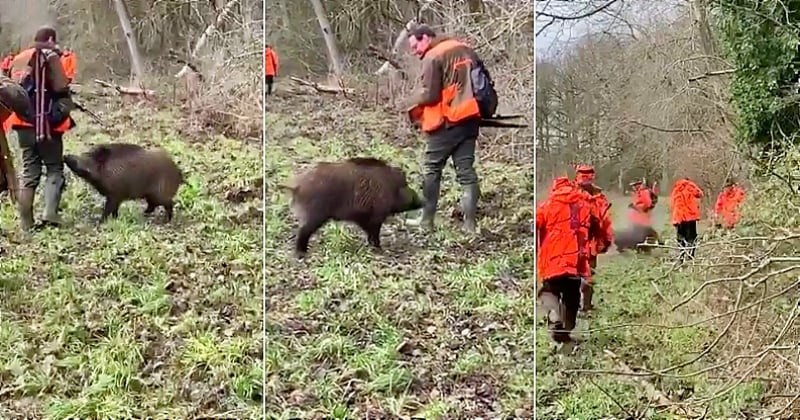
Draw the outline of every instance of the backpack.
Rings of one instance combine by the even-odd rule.
[[[498,103],[498,96],[494,87],[494,83],[482,60],[478,59],[471,71],[470,76],[472,84],[473,95],[478,103],[481,118],[486,119],[493,117],[497,109]]]

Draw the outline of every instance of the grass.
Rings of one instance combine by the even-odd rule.
[[[235,417],[259,418],[262,405],[261,322],[262,318],[261,233],[260,201],[257,196],[235,205],[225,197],[230,192],[246,195],[248,190],[260,191],[261,165],[260,144],[212,137],[191,142],[177,131],[179,123],[170,112],[139,113],[125,118],[112,112],[105,117],[124,133],[112,139],[79,114],[77,128],[65,137],[67,152],[81,152],[94,144],[115,141],[160,145],[170,152],[188,178],[178,193],[175,219],[168,225],[143,217],[144,203],[124,203],[118,218],[98,227],[102,198],[66,169],[68,183],[62,203],[63,228],[34,233],[29,241],[16,234],[17,220],[12,205],[4,198],[0,213],[5,238],[0,267],[0,417],[77,418],[190,418],[196,416],[225,414]],[[37,218],[42,209],[41,191],[36,200]]]
[[[586,340],[574,355],[566,356],[555,353],[543,323],[537,324],[536,338],[537,386],[537,418],[547,419],[566,418],[632,418],[672,419],[684,417],[697,417],[703,412],[690,414],[681,411],[680,402],[709,395],[718,390],[719,378],[698,371],[716,362],[714,353],[693,363],[702,350],[712,342],[716,332],[709,323],[688,325],[709,316],[702,302],[670,312],[671,302],[677,302],[705,279],[703,269],[691,267],[672,272],[669,257],[662,249],[651,256],[621,255],[612,251],[601,258],[595,278],[595,310],[591,315],[579,318],[576,334]],[[766,390],[759,382],[744,381],[725,396],[711,401],[706,416],[716,418],[750,416]],[[654,213],[654,225],[661,228],[663,238],[674,243],[674,231],[668,224],[668,199],[663,196]],[[665,375],[643,379],[634,376],[593,373],[589,371],[623,371],[622,364],[633,370],[645,368],[652,371],[671,369]],[[612,197],[614,223],[617,228],[624,228],[628,197]],[[670,407],[658,407],[658,393],[672,400]]]
[[[330,223],[313,238],[307,260],[301,263],[291,257],[294,222],[288,210],[289,197],[275,186],[286,182],[298,167],[314,162],[367,155],[386,159],[407,169],[410,181],[418,187],[420,167],[417,159],[425,143],[396,125],[395,117],[346,102],[301,98],[307,103],[292,103],[275,95],[267,101],[281,112],[267,112],[267,154],[268,210],[266,218],[268,266],[267,279],[268,298],[266,360],[267,417],[285,418],[339,418],[419,416],[429,419],[532,415],[533,357],[531,340],[533,287],[531,179],[527,165],[481,159],[477,167],[482,180],[481,237],[469,239],[459,232],[459,223],[449,217],[460,195],[451,167],[446,170],[435,233],[427,235],[405,226],[402,215],[383,227],[383,254],[370,251],[363,234],[349,225]]]

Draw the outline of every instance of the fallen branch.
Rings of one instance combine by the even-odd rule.
[[[99,85],[107,88],[111,88],[115,90],[121,94],[135,96],[143,96],[148,97],[155,96],[155,91],[141,88],[129,87],[125,87],[101,80],[97,79],[94,79],[94,82]]]
[[[319,92],[326,93],[340,94],[351,95],[355,93],[355,89],[348,88],[342,87],[344,86],[337,87],[322,85],[318,83],[309,81],[292,76],[289,78],[294,82],[300,85],[312,87],[314,89]]]
[[[230,0],[219,13],[215,21],[207,27],[200,37],[192,50],[190,58],[194,59],[202,47],[204,47],[211,33],[219,26],[220,26],[227,16],[238,2],[238,0]],[[184,64],[180,71],[175,76],[175,78],[181,78],[188,72],[193,70],[188,65]]]
[[[725,70],[711,71],[695,76],[690,77],[688,80],[690,83],[696,81],[710,77],[730,74],[735,73],[737,69],[727,69]]]
[[[646,128],[657,131],[667,133],[710,133],[711,131],[704,129],[700,128],[694,129],[689,128],[687,129],[682,129],[664,128],[655,126],[635,120],[628,120],[627,122]]]
[[[616,355],[616,354],[609,350],[604,350],[604,353],[609,356],[612,360],[616,362],[622,372],[630,376],[627,377],[621,376],[622,380],[627,380],[631,382],[638,382],[644,389],[649,400],[656,402],[659,406],[664,407],[675,408],[677,404],[671,400],[660,391],[648,380],[641,376],[634,375],[634,371]],[[691,418],[695,418],[698,416],[694,413],[688,412],[685,407],[681,407],[683,414]],[[638,378],[638,380],[634,380],[633,378]]]

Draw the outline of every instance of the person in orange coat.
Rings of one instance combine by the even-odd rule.
[[[680,260],[684,261],[688,258],[693,260],[695,253],[695,244],[697,237],[697,223],[700,219],[701,214],[699,201],[704,194],[701,188],[687,177],[679,180],[674,184],[670,195],[671,207],[671,223],[676,229],[678,242],[681,247]]]
[[[632,201],[629,205],[630,210],[628,216],[630,222],[636,226],[649,227],[652,225],[652,221],[651,212],[654,207],[651,191],[644,185],[642,181],[637,180],[629,185],[633,187]]]
[[[540,303],[546,312],[549,332],[555,342],[564,344],[574,342],[569,333],[575,328],[578,311],[580,307],[582,278],[591,278],[589,243],[598,235],[599,223],[584,193],[572,183],[568,177],[559,177],[553,182],[548,199],[538,205],[536,213],[537,276],[541,286],[537,295]]]
[[[65,49],[61,51],[61,61],[64,71],[69,83],[72,83],[76,74],[77,60],[75,53],[70,49]]]
[[[0,63],[0,70],[4,76],[8,77],[10,74],[11,64],[15,55],[16,54],[10,53],[4,57]]]
[[[598,219],[600,225],[599,235],[591,240],[589,244],[589,262],[592,275],[594,275],[597,264],[597,259],[599,254],[605,253],[613,242],[613,228],[609,210],[611,205],[606,197],[603,193],[601,188],[594,184],[595,174],[594,168],[590,166],[578,165],[576,169],[575,184],[586,193],[587,199]],[[581,306],[582,310],[587,311],[592,309],[593,286],[591,280],[592,276],[582,283],[581,287],[582,301]]]
[[[265,74],[266,94],[268,95],[272,94],[274,79],[277,75],[279,66],[278,56],[270,44],[266,44],[265,47],[264,60],[265,58]]]
[[[716,224],[724,226],[727,229],[732,229],[738,222],[740,218],[739,207],[745,198],[745,193],[742,187],[737,184],[732,178],[726,184],[723,190],[718,196],[715,205],[714,213]]]
[[[59,212],[61,196],[65,187],[63,152],[63,135],[76,125],[69,114],[75,106],[70,97],[70,82],[74,75],[74,57],[65,59],[58,49],[56,30],[50,27],[42,27],[36,33],[31,47],[22,51],[12,60],[11,71],[11,78],[22,85],[29,94],[33,110],[27,115],[12,114],[6,121],[7,127],[16,130],[22,156],[22,173],[20,189],[17,195],[17,202],[20,219],[20,225],[23,231],[28,231],[34,226],[33,215],[33,201],[44,170],[44,211],[39,227],[56,226],[60,223]],[[39,83],[45,84],[48,88],[41,91]]]

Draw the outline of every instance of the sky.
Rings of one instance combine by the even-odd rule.
[[[660,20],[675,15],[677,5],[681,5],[681,1],[672,0],[655,2],[651,0],[619,0],[619,2],[606,9],[606,13],[572,21],[559,21],[547,27],[542,34],[536,37],[536,58],[556,53],[568,47],[571,42],[592,31],[630,31],[629,27],[620,20],[614,17],[622,10],[628,22],[646,26],[646,21]],[[573,16],[590,11],[607,2],[607,0],[547,0],[535,2],[537,11],[546,11],[553,14],[567,16]],[[543,17],[537,17],[535,22],[538,29],[549,22],[551,18]]]
[[[591,25],[582,24],[577,22],[570,24],[556,23],[547,28],[543,33],[536,37],[535,42],[535,53],[538,58],[555,52],[562,48],[571,40],[587,32]],[[536,19],[537,28],[548,22],[548,19]]]
[[[558,21],[548,26],[536,39],[536,56],[540,57],[555,53],[567,47],[570,42],[587,33],[592,29],[596,29],[600,27],[598,19],[592,17],[573,21]],[[586,5],[592,0],[575,2],[560,0],[550,0],[543,2],[536,1],[536,10],[566,16],[579,14],[597,7],[592,4]],[[535,23],[537,29],[551,21],[549,17],[537,17]]]

